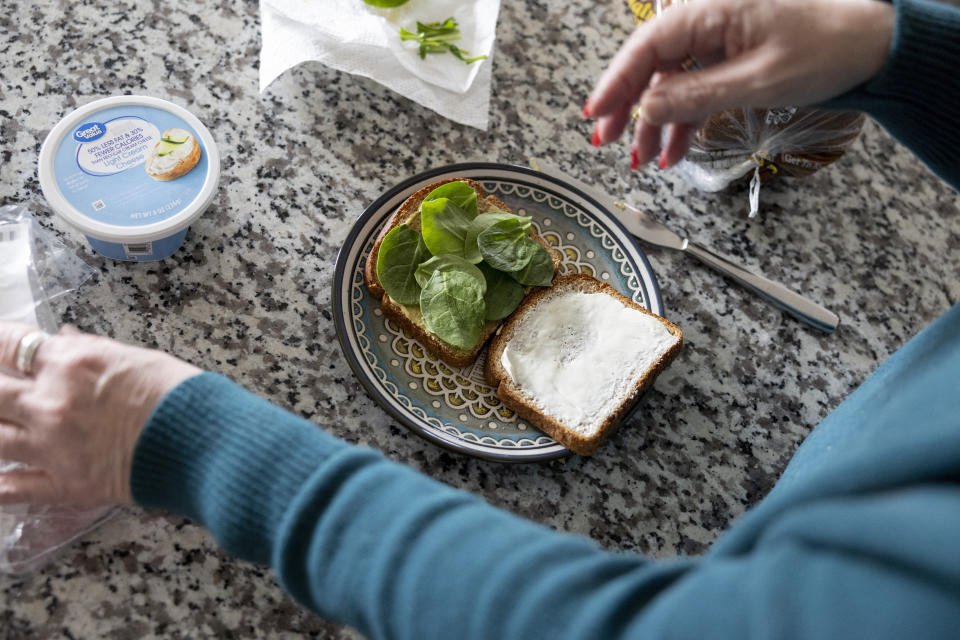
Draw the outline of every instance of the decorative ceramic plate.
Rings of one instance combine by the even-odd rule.
[[[350,366],[372,397],[399,422],[434,443],[459,452],[500,461],[538,461],[568,455],[569,451],[506,408],[483,379],[485,349],[474,364],[462,369],[452,368],[427,353],[423,346],[382,315],[379,302],[367,292],[363,280],[364,265],[382,226],[407,197],[426,185],[448,178],[465,177],[480,182],[487,194],[495,195],[519,215],[532,216],[536,231],[564,257],[559,273],[583,272],[608,283],[652,312],[662,315],[662,305],[653,271],[633,239],[612,214],[589,195],[560,179],[523,167],[488,163],[469,163],[442,167],[411,177],[379,197],[357,220],[339,253],[336,264],[332,298],[337,335]]]

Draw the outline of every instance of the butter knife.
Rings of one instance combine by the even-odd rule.
[[[676,233],[644,212],[628,204],[612,199],[579,180],[569,176],[537,158],[530,158],[530,165],[534,170],[562,180],[576,187],[595,199],[620,221],[629,232],[644,242],[657,246],[685,252],[740,284],[800,321],[827,333],[833,332],[839,324],[839,317],[827,309],[779,284],[745,269]]]

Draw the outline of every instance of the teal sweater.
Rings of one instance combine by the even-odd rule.
[[[769,497],[740,520],[703,558],[655,562],[637,555],[605,552],[587,539],[555,532],[494,508],[473,495],[447,487],[370,450],[352,447],[214,374],[201,374],[179,385],[157,407],[137,445],[131,481],[138,504],[176,511],[204,524],[229,553],[274,567],[283,585],[305,606],[376,638],[444,639],[675,638],[955,638],[960,636],[960,332],[960,304],[897,352],[807,438]],[[960,84],[951,70],[930,62],[949,39],[955,65],[960,29],[959,13],[915,0],[902,0],[891,63],[878,79],[842,98],[846,105],[863,105],[954,185],[960,183],[960,131],[942,107],[960,96]],[[918,69],[937,76],[921,78]]]

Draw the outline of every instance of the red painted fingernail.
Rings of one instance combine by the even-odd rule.
[[[593,134],[592,141],[591,139],[591,144],[596,147],[596,146],[600,146],[600,140],[598,131],[595,127]]]
[[[666,169],[667,167],[666,156],[665,152],[661,152],[658,165],[660,169]]]
[[[584,105],[582,110],[582,114],[585,118],[589,118],[590,116],[590,102],[591,101],[587,100]]]
[[[631,149],[631,161],[630,165],[632,170],[637,170],[639,166],[638,155],[638,149],[635,147]]]

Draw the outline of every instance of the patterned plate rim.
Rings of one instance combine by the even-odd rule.
[[[540,462],[571,455],[570,451],[558,443],[514,450],[499,448],[482,449],[417,421],[394,405],[370,376],[351,345],[344,310],[344,286],[352,284],[352,268],[350,282],[345,282],[353,246],[372,217],[382,210],[387,203],[417,185],[446,174],[487,171],[530,177],[559,187],[581,199],[604,214],[607,219],[595,222],[609,225],[625,240],[638,260],[638,282],[643,292],[643,299],[651,311],[663,316],[663,305],[654,271],[636,240],[609,210],[589,194],[559,178],[523,166],[498,163],[471,162],[442,166],[417,174],[390,188],[369,205],[355,221],[337,255],[331,293],[336,334],[342,351],[352,371],[373,400],[393,418],[416,434],[446,449],[484,459],[499,462]],[[391,208],[381,217],[385,219],[395,211]],[[464,176],[482,180],[483,176]],[[582,212],[595,218],[588,210]],[[495,176],[502,179],[509,176]]]

